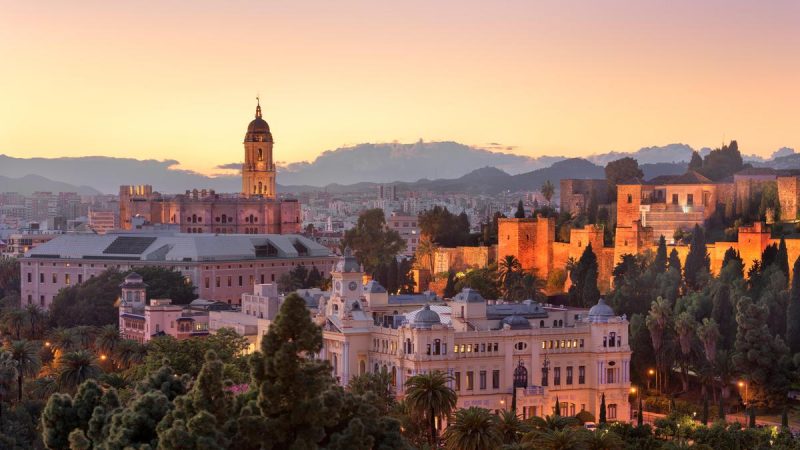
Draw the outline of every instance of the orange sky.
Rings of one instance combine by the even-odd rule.
[[[277,161],[305,161],[328,149],[364,142],[451,140],[478,146],[497,141],[524,155],[578,155],[682,142],[698,147],[718,145],[723,139],[737,138],[744,152],[767,155],[783,145],[800,149],[800,2],[794,0],[754,1],[669,1],[630,0],[576,1],[365,0],[285,1],[14,1],[0,0],[0,153],[16,156],[62,156],[101,155],[180,160],[182,167],[209,173],[219,164],[241,161],[241,143],[258,91],[276,142]]]

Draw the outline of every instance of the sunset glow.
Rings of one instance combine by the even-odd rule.
[[[217,165],[241,161],[241,143],[258,94],[275,139],[276,159],[288,162],[309,160],[325,150],[363,142],[451,140],[482,147],[495,141],[523,155],[582,155],[613,150],[630,151],[645,146],[682,142],[698,147],[719,145],[725,139],[738,139],[743,153],[769,154],[783,146],[800,148],[797,106],[800,102],[800,2],[696,1],[423,1],[383,2],[351,1],[286,2],[282,1],[44,2],[0,1],[0,90],[0,153],[23,157],[102,155],[179,160],[181,167],[214,174]]]

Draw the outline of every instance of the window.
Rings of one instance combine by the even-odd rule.
[[[584,339],[580,339],[580,348],[584,348]]]
[[[204,285],[207,290],[210,286],[210,280],[207,276],[204,280]]]
[[[454,374],[455,390],[458,391],[461,389],[461,381],[460,372],[455,372]]]
[[[230,287],[232,286],[232,278],[233,277],[229,276],[227,278],[227,286]]]
[[[58,274],[54,273],[52,275],[52,283],[55,284],[57,283],[57,275]]]
[[[566,384],[568,385],[572,385],[573,383],[573,367],[569,365],[566,369]]]
[[[693,204],[693,194],[687,194],[687,205],[692,206]]]
[[[44,273],[40,273],[39,276],[39,281],[40,283],[44,283],[45,281],[45,277]]]
[[[579,384],[585,384],[586,370],[585,366],[579,366],[578,383]]]
[[[82,274],[78,274],[78,282],[79,284],[83,282],[83,276]]]
[[[554,367],[554,385],[557,386],[561,384],[561,369],[560,367],[556,367],[555,369]]]
[[[474,375],[472,371],[469,371],[466,373],[467,377],[467,385],[466,390],[473,390],[474,386]]]
[[[238,284],[239,286],[243,286],[243,278],[240,274],[240,276],[238,276]]]
[[[615,347],[616,339],[616,333],[614,332],[610,332],[608,341],[609,347]]]
[[[441,350],[441,343],[440,339],[435,339],[434,341],[433,350],[433,354],[435,355],[439,355]]]
[[[64,279],[65,277],[65,284],[70,286],[71,282],[70,274],[65,274]]]
[[[215,281],[215,285],[218,289],[221,286],[220,277],[216,277]]]
[[[543,367],[542,370],[542,378],[541,385],[544,386],[548,386],[548,369]]]
[[[615,383],[615,369],[613,368],[607,368],[606,371],[606,383],[609,384]]]
[[[521,351],[526,349],[527,348],[527,344],[524,342],[520,342],[522,341],[518,342],[514,346],[516,350],[520,350]]]
[[[498,343],[494,343],[493,345],[495,353],[496,352],[499,350],[499,345]]]
[[[479,376],[479,387],[481,390],[485,390],[487,386],[487,373],[484,369],[484,371],[480,371]]]
[[[616,419],[617,417],[617,405],[615,404],[609,404],[607,407],[607,418],[610,419]]]
[[[632,203],[632,196],[633,195],[629,194],[627,196],[627,202],[628,204]]]
[[[32,282],[32,273],[28,272],[27,275],[27,282],[30,283]]]
[[[678,203],[678,194],[672,194],[672,204],[677,205]]]
[[[499,389],[500,387],[500,371],[498,370],[493,370],[492,377],[492,385],[493,389]]]

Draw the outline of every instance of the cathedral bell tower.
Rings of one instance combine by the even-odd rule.
[[[273,138],[268,124],[262,117],[260,101],[257,97],[257,105],[255,119],[251,121],[248,127],[244,142],[245,152],[245,158],[242,167],[242,194],[246,197],[260,196],[271,199],[276,198],[275,169],[273,158]]]

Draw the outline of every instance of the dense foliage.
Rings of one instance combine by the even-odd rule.
[[[388,264],[405,246],[405,242],[401,237],[398,232],[387,228],[383,210],[378,208],[364,211],[359,216],[356,226],[346,232],[342,244],[350,248],[367,273],[373,274],[380,266]]]

